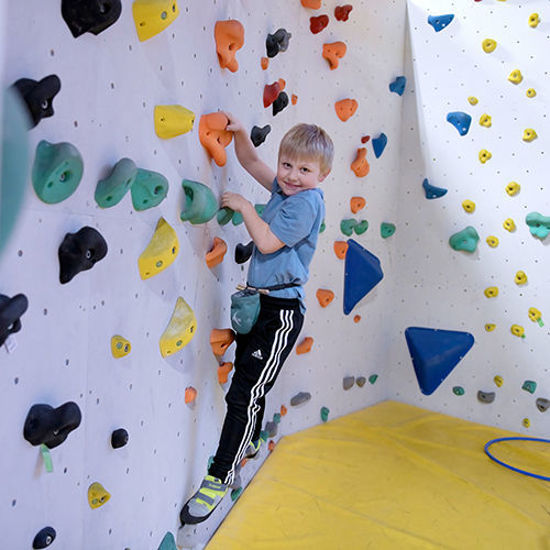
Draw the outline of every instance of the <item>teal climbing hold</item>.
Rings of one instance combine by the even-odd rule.
[[[541,239],[546,238],[550,232],[550,217],[546,217],[537,212],[530,212],[526,217],[526,222],[529,227],[531,234]]]
[[[324,222],[322,222],[320,227],[319,232],[320,233],[324,232],[326,228],[326,224],[324,220],[322,221]]]
[[[461,386],[454,386],[452,389],[453,393],[458,396],[461,396],[465,394],[465,391],[463,387]]]
[[[243,491],[243,487],[238,487],[240,488],[232,489],[231,494],[231,500],[234,502],[239,498]]]
[[[347,236],[351,236],[353,232],[354,227],[358,224],[357,220],[353,219],[345,219],[341,221],[340,225],[340,229],[343,234]]]
[[[127,158],[123,158],[115,164],[109,177],[99,181],[96,187],[95,196],[96,203],[103,208],[108,208],[114,206],[119,203],[135,181],[138,169],[133,161]]]
[[[68,142],[53,144],[43,140],[38,143],[32,171],[32,181],[35,192],[42,201],[48,204],[56,204],[66,199],[74,193],[80,183],[83,173],[83,160],[77,148]]]
[[[321,419],[323,422],[327,422],[328,420],[329,415],[330,411],[327,407],[322,407],[320,411]]]
[[[454,126],[457,130],[462,137],[467,134],[471,125],[472,117],[468,114],[464,112],[449,112],[447,116],[446,120]]]
[[[281,421],[281,414],[279,413],[274,413],[273,420],[274,423],[279,424]]]
[[[184,201],[183,208],[180,214],[181,221],[188,221],[194,225],[205,223],[212,219],[218,213],[218,203],[212,191],[205,185],[199,182],[183,179],[182,184],[184,192]]]
[[[386,146],[388,141],[387,136],[383,133],[382,133],[372,140],[373,150],[376,158],[379,158],[382,154]]]
[[[403,95],[406,84],[406,77],[404,76],[397,76],[394,81],[390,83],[389,87],[390,91],[395,93],[401,96]]]
[[[442,188],[434,186],[430,184],[427,178],[423,180],[422,186],[425,192],[426,199],[434,199],[439,198],[443,196],[447,193],[447,189]]]
[[[538,384],[534,381],[529,380],[525,380],[522,386],[522,389],[532,394],[534,394],[536,390]]]
[[[353,228],[353,231],[358,235],[360,235],[364,233],[368,230],[369,224],[367,220],[362,220],[356,224]]]
[[[472,334],[466,332],[417,327],[408,327],[405,331],[405,335],[407,344],[421,392],[426,395],[431,395],[451,372],[474,344],[474,338]]]
[[[30,123],[27,108],[16,91],[12,88],[6,88],[3,93],[2,141],[0,162],[1,168],[0,191],[0,254],[12,230],[24,200],[29,170],[29,147],[27,133]]]
[[[269,432],[266,430],[261,430],[260,434],[260,438],[265,442],[269,439]]]
[[[371,385],[375,384],[378,378],[378,375],[376,374],[372,374],[374,375],[369,376],[369,382]]]
[[[176,542],[174,537],[172,533],[171,532],[167,532],[164,537],[158,549],[159,550],[177,550]]]
[[[439,32],[445,28],[451,23],[454,18],[454,14],[444,14],[446,15],[432,16],[428,16],[428,23],[433,27],[436,32]]]
[[[395,233],[396,229],[396,228],[395,224],[386,222],[382,222],[381,225],[380,231],[381,233],[381,237],[385,239],[391,236]]]
[[[239,212],[234,212],[232,219],[232,223],[236,226],[241,224],[244,221],[241,213]],[[254,207],[258,215],[261,217],[266,205],[264,204],[255,204]]]
[[[468,226],[463,230],[459,232],[452,235],[449,240],[449,244],[453,250],[460,251],[464,251],[472,253],[476,250],[479,239],[479,236],[475,228]]]
[[[217,220],[220,225],[223,226],[230,222],[234,214],[234,211],[229,208],[226,207],[219,209],[217,213]]]
[[[359,301],[375,287],[382,279],[384,275],[381,268],[379,259],[352,239],[347,240],[348,247],[345,259],[344,293],[343,308],[345,315],[348,315]]]
[[[156,206],[161,203],[167,195],[169,186],[168,180],[161,174],[156,172],[143,169],[138,169],[133,183],[131,187],[131,195],[134,208],[138,211],[142,211]]]

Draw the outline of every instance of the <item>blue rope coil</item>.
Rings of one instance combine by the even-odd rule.
[[[550,440],[546,439],[533,438],[523,437],[508,437],[504,438],[499,438],[488,441],[485,445],[484,450],[488,457],[497,463],[509,469],[524,475],[547,481],[550,481],[550,477],[540,475],[517,468],[506,463],[494,457],[489,451],[489,447],[495,443],[514,440],[533,441],[539,442],[550,443]]]

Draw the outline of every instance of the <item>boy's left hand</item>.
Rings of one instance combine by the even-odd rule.
[[[237,212],[241,212],[248,202],[242,195],[236,193],[228,192],[223,192],[221,199],[221,203],[222,207],[226,207],[231,209]]]

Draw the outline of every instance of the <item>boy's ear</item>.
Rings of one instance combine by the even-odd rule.
[[[321,182],[330,174],[331,170],[329,169],[326,173],[322,174],[320,174],[319,178],[319,182]]]

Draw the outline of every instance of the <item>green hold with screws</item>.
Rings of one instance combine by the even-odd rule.
[[[161,203],[167,195],[169,184],[167,179],[161,174],[156,172],[143,169],[138,169],[133,183],[131,189],[131,194],[133,206],[137,211],[143,211],[154,207]]]
[[[127,192],[132,186],[136,178],[138,170],[134,162],[130,159],[126,158],[121,158],[115,165],[109,177],[99,181],[96,187],[95,196],[96,203],[102,208],[108,208],[114,206],[120,202]]]

